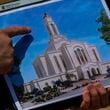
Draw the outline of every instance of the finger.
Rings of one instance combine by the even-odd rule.
[[[89,92],[87,88],[86,87],[83,93],[83,100],[80,107],[82,110],[88,110],[88,109],[90,105],[90,96]]]
[[[107,90],[110,95],[110,87],[108,88],[107,89]]]
[[[7,61],[6,64],[1,67],[0,68],[0,75],[2,75],[6,74],[11,71],[13,63],[13,59],[11,59]],[[2,69],[1,70],[1,68],[2,68]]]
[[[26,34],[31,32],[31,29],[28,27],[24,27],[16,26],[12,26],[14,27],[10,27],[0,30],[0,32],[6,34],[10,37],[15,37],[13,36],[19,35]]]
[[[91,99],[91,108],[96,109],[100,108],[100,98],[98,94],[94,85],[93,84],[89,84],[88,87],[87,87],[90,93]]]
[[[107,88],[108,95],[109,99],[109,105],[110,103],[110,88]]]
[[[94,85],[100,97],[101,107],[106,107],[108,104],[108,96],[106,90],[103,85],[99,82],[95,83]]]

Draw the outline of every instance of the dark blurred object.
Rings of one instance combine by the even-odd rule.
[[[110,11],[110,0],[105,0],[106,3]]]
[[[17,109],[14,104],[15,103],[12,98],[11,94],[8,87],[4,77],[3,75],[0,75],[0,110],[17,110]]]
[[[19,40],[19,43],[18,41],[14,48],[15,57],[21,61],[19,63],[24,59],[26,52],[28,48],[32,42],[33,41],[33,37],[31,35],[27,35],[23,37]]]
[[[71,98],[67,99],[63,101],[57,102],[51,103],[53,104],[44,105],[44,106],[33,109],[29,109],[32,110],[63,110],[67,109],[71,107],[76,108],[79,108],[82,101],[82,96],[81,95],[73,98]],[[75,109],[75,110],[76,110],[77,109]]]
[[[14,88],[19,100],[22,100],[22,98],[24,91],[24,87],[23,84],[24,86],[24,81],[20,70],[20,66],[22,62],[25,57],[25,55],[27,51],[27,50],[31,44],[33,40],[33,37],[31,35],[27,35],[23,37],[17,42],[17,43],[14,48],[14,64],[11,71],[9,75],[10,78]]]
[[[107,71],[106,69],[107,73],[107,75],[103,78],[107,78],[110,77],[110,67],[108,65],[107,67]]]

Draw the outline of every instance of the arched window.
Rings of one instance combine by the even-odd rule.
[[[40,67],[40,66],[37,65],[37,69],[38,77],[41,78],[45,77],[45,76],[42,71]]]
[[[82,51],[84,57],[86,61],[87,63],[88,61],[88,60],[85,53],[83,49],[81,49],[81,53]]]
[[[59,34],[58,33],[56,26],[52,23],[51,23],[48,25],[47,26],[48,31],[51,36]]]
[[[76,50],[74,52],[79,63],[80,64],[82,64],[79,56]]]
[[[99,68],[97,68],[97,72],[99,76],[101,74]]]
[[[91,72],[87,70],[87,73],[90,79],[92,77],[90,73]]]
[[[58,60],[56,56],[54,56],[54,59],[58,68],[61,73],[62,71],[62,70],[58,61]]]
[[[77,51],[81,59],[81,60],[83,63],[84,65],[85,61],[84,58],[81,52],[81,49],[78,48]]]
[[[96,77],[97,73],[96,70],[93,68],[92,67],[91,71],[94,77],[95,75]]]
[[[81,48],[77,48],[77,50],[76,48],[74,52],[76,56],[78,61],[79,61],[79,64],[84,64],[88,62],[86,55],[83,49]]]
[[[51,22],[51,26],[55,35],[59,34],[58,33],[56,28],[54,24],[52,23]]]
[[[99,61],[99,59],[95,50],[96,49],[92,49],[94,55],[97,61]]]
[[[66,70],[68,70],[66,63],[64,60],[63,56],[61,55],[59,55],[60,58],[65,69]]]

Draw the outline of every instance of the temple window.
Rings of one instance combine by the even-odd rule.
[[[79,63],[80,64],[84,64],[88,62],[88,60],[84,51],[82,48],[77,48],[77,50],[76,48],[74,52]]]
[[[79,63],[80,65],[81,63],[80,59],[76,50],[74,52]]]
[[[95,50],[96,49],[92,49],[94,55],[97,61],[99,61],[99,59]]]
[[[99,76],[101,74],[99,68],[97,68],[97,72]]]
[[[55,26],[52,22],[51,25],[51,26],[55,36],[56,35],[58,34]]]
[[[83,55],[84,59],[85,57],[86,62],[88,62],[88,60],[84,51],[84,49],[81,49],[81,51]]]
[[[44,77],[44,76],[39,66],[37,66],[37,70],[39,78],[40,77]]]
[[[78,48],[77,50],[77,54],[78,53],[83,64],[85,63],[85,62],[82,52],[81,54],[81,49]]]
[[[62,72],[62,70],[58,61],[57,57],[55,56],[54,55],[54,59],[57,66],[60,72]]]
[[[65,69],[66,70],[68,70],[66,63],[64,60],[63,56],[61,55],[59,56]]]

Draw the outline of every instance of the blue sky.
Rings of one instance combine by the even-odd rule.
[[[100,1],[101,0],[64,0],[59,2],[58,2],[30,9],[25,9],[27,10],[17,12],[7,15],[1,16],[0,19],[0,28],[4,28],[10,26],[17,26],[15,25],[24,26],[28,26],[32,28],[32,33],[30,34],[34,37],[34,41],[33,42],[28,49],[26,53],[26,55],[21,65],[21,70],[24,81],[27,82],[37,78],[37,76],[32,65],[33,60],[39,55],[42,55],[47,47],[48,45],[49,36],[47,32],[46,28],[44,24],[43,18],[43,14],[46,12],[51,16],[57,25],[61,33],[69,39],[74,40],[83,41],[91,44],[95,44],[98,50],[103,61],[109,60],[110,58],[110,53],[106,53],[110,51],[110,46],[105,44],[105,42],[101,39],[100,38],[100,34],[97,30],[100,26],[100,24],[96,23],[96,19],[97,19],[100,13],[100,11],[103,7]],[[17,37],[13,39],[14,43],[14,44],[22,37],[18,36]]]

